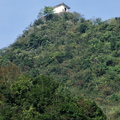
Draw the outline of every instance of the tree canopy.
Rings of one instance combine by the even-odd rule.
[[[52,14],[53,12],[53,7],[49,7],[47,5],[44,9],[44,15]]]

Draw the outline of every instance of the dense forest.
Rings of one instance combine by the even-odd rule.
[[[8,47],[0,50],[0,119],[3,120],[39,120],[37,119],[46,120],[106,120],[106,115],[109,120],[120,120],[120,51],[120,18],[118,17],[103,21],[99,18],[86,20],[82,15],[75,12],[74,13],[48,14],[44,16],[42,12],[40,12],[37,20],[25,30],[24,30],[22,35],[20,35],[14,43]]]

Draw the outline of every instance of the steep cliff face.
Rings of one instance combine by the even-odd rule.
[[[28,28],[17,40],[2,53],[2,59],[6,59],[20,67],[23,71],[30,75],[34,77],[41,74],[52,76],[55,80],[65,84],[70,87],[73,92],[78,93],[91,99],[96,101],[102,107],[104,111],[107,111],[108,116],[110,113],[112,119],[119,119],[118,103],[120,102],[120,74],[119,76],[120,70],[120,22],[119,18],[112,19],[108,21],[103,21],[99,18],[94,20],[87,20],[83,17],[77,13],[62,13],[58,15],[56,14],[50,14],[44,17],[42,17],[35,21],[33,25]],[[112,107],[110,104],[114,105],[115,111],[112,111]]]

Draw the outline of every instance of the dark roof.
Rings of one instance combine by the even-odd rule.
[[[60,4],[59,4],[53,7],[54,8],[58,7],[62,5],[68,8],[69,10],[70,8],[70,7],[63,3],[62,3]]]

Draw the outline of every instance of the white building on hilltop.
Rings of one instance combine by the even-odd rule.
[[[60,4],[53,7],[54,14],[55,13],[68,12],[69,12],[70,7],[63,3]]]

